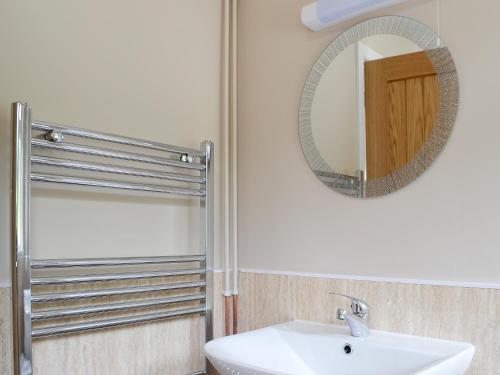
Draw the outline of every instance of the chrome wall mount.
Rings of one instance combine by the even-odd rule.
[[[212,310],[213,306],[213,229],[214,197],[213,142],[204,141],[199,150],[186,148],[31,120],[31,106],[18,102],[12,105],[13,142],[12,153],[12,287],[14,370],[16,375],[33,374],[32,339],[196,315],[205,317],[205,342],[213,338]],[[30,255],[30,202],[32,182],[74,185],[198,198],[200,203],[201,224],[200,233],[201,242],[199,254],[167,256],[120,258],[80,259],[49,259],[31,260]],[[122,281],[149,282],[155,283],[115,286]],[[80,318],[85,320],[68,323],[67,318]],[[104,313],[113,313],[111,317],[98,317]],[[75,291],[66,288],[73,285],[79,286]],[[204,374],[208,370],[204,369],[195,374]],[[74,301],[79,303],[75,306],[67,306]],[[109,282],[113,282],[113,286],[104,286]],[[48,303],[49,307],[38,307]]]

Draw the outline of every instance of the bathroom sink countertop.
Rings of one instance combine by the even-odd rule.
[[[468,367],[474,354],[474,347],[466,343],[432,339],[373,330],[368,338],[350,337],[348,327],[302,321],[290,322],[215,340],[205,345],[205,354],[221,374],[250,374],[255,375],[278,374],[301,375],[332,375],[339,374],[362,375],[458,375],[463,374]]]

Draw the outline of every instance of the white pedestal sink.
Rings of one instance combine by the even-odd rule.
[[[205,352],[208,358],[221,375],[265,375],[269,374],[308,375],[407,375],[411,374],[426,375],[463,375],[470,365],[475,349],[471,344],[398,334],[372,330],[371,335],[365,339],[351,337],[347,328],[343,326],[330,325],[304,321],[294,321],[249,332],[217,339],[205,344]]]

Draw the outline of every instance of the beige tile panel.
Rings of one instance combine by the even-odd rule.
[[[12,337],[11,333],[12,329],[11,322],[11,295],[10,297],[11,289],[9,288],[0,288],[0,374],[10,375],[12,372]]]
[[[204,368],[205,362],[202,350],[204,339],[204,317],[192,317],[97,331],[36,340],[33,345],[34,363],[34,371],[36,375],[52,375],[65,374],[80,375],[126,374],[135,375],[170,375],[188,374]],[[0,288],[0,375],[12,375],[12,352],[10,288]],[[214,273],[214,329],[216,338],[223,333],[222,287],[222,273]]]
[[[498,368],[500,352],[500,290],[405,284],[330,279],[294,276],[249,273],[243,272],[240,279],[240,304],[239,317],[240,331],[245,331],[295,319],[302,319],[330,323],[337,323],[335,315],[337,307],[348,307],[348,301],[340,297],[328,296],[330,291],[350,294],[367,300],[371,307],[371,328],[415,335],[471,342],[476,346],[476,354],[467,375],[499,375]]]
[[[87,333],[50,338],[35,341],[33,346],[34,356],[34,374],[66,374],[70,373],[74,375],[131,374],[169,374],[173,375],[186,374],[198,371],[204,367],[204,363],[201,351],[203,329],[203,317],[191,317],[127,327],[116,328]]]
[[[372,308],[371,324],[373,328],[411,334],[473,342],[478,350],[468,375],[496,375],[495,369],[500,351],[500,291],[483,289],[443,287],[339,280],[291,276],[282,276],[247,273],[242,273],[240,289],[240,330],[244,331],[294,319],[306,319],[335,324],[335,311],[338,306],[346,306],[347,302],[336,297],[328,297],[329,290],[353,294],[368,300]],[[36,341],[34,345],[35,370],[36,374],[53,374],[66,373],[70,368],[72,374],[98,374],[109,373],[134,374],[183,374],[201,367],[203,359],[201,351],[202,344],[200,336],[203,324],[198,317],[164,322]],[[0,288],[0,373],[8,375],[12,373],[10,309],[10,288]],[[214,328],[216,338],[223,333],[222,273],[215,273]]]
[[[224,274],[221,272],[215,272],[214,275],[214,305],[213,314],[214,336],[215,338],[219,337],[224,336],[224,301],[223,292]]]

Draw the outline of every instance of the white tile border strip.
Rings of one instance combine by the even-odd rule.
[[[10,288],[11,286],[11,282],[6,280],[5,281],[1,281],[0,279],[0,288]],[[213,269],[213,272],[216,273],[221,273],[225,271],[222,269]]]
[[[458,287],[467,288],[490,289],[496,289],[500,290],[500,284],[496,283],[461,282],[461,281],[430,280],[418,279],[395,278],[387,277],[364,276],[356,275],[343,275],[318,273],[302,272],[290,271],[268,270],[262,269],[240,268],[240,272],[275,275],[308,277],[315,278],[336,279],[343,280],[366,281],[374,282],[395,283],[406,284],[439,286]]]
[[[347,280],[376,282],[395,283],[406,284],[439,286],[458,287],[467,288],[490,289],[500,290],[500,284],[496,283],[463,282],[459,281],[434,280],[414,279],[383,277],[352,275],[347,275],[331,274],[308,272],[286,271],[258,269],[244,268],[240,268],[238,272],[288,276],[294,276],[331,279]],[[12,283],[8,281],[0,282],[0,288],[10,288]],[[213,269],[213,273],[223,273],[224,269]]]

